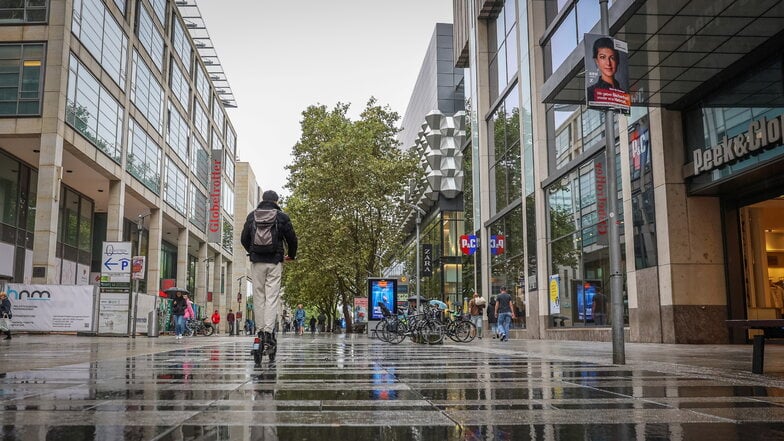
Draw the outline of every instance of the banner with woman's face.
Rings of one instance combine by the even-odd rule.
[[[584,34],[585,58],[585,75],[586,103],[589,108],[608,110],[618,110],[628,114],[631,104],[631,100],[629,92],[628,67],[628,48],[625,42],[604,35],[592,34]]]

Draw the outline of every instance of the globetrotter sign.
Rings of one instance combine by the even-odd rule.
[[[776,147],[782,144],[784,137],[782,133],[784,129],[784,114],[771,119],[765,117],[755,120],[750,123],[747,131],[733,137],[724,136],[719,144],[705,149],[694,149],[693,156],[694,176],[704,173],[764,151],[763,149]]]
[[[212,165],[210,173],[210,197],[208,224],[208,242],[217,243],[221,242],[221,200],[223,157],[223,150],[212,149]]]

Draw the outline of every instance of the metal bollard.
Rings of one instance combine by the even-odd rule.
[[[157,317],[156,310],[151,310],[148,315],[148,322],[147,324],[148,328],[147,336],[152,338],[153,337],[159,337],[158,322]]]

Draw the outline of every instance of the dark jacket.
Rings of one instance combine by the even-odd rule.
[[[12,318],[12,310],[11,312],[12,306],[10,300],[6,298],[7,299],[3,299],[2,303],[0,305],[0,317],[7,316],[8,318]]]
[[[289,258],[295,259],[297,250],[297,237],[290,219],[288,215],[284,213],[276,203],[269,201],[262,201],[257,208],[264,209],[278,209],[277,218],[280,240],[280,244],[276,252],[263,254],[249,251],[253,241],[254,221],[254,213],[252,210],[247,216],[241,236],[241,242],[244,248],[248,253],[251,262],[256,263],[271,263],[275,264],[283,261],[286,254],[284,247],[284,241],[288,250],[287,254]]]
[[[172,314],[176,316],[177,315],[184,315],[187,304],[185,297],[179,297],[175,296],[173,299],[172,306]]]

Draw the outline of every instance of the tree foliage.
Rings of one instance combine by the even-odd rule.
[[[400,245],[399,228],[395,216],[406,179],[417,169],[413,153],[400,150],[396,139],[398,114],[377,104],[372,98],[355,122],[348,117],[349,104],[339,103],[330,109],[323,105],[310,106],[303,112],[301,137],[293,149],[293,161],[288,167],[290,196],[286,203],[286,210],[293,220],[300,242],[296,263],[288,265],[284,275],[285,299],[289,304],[315,305],[331,318],[338,305],[342,305],[347,324],[352,324],[348,306],[353,304],[354,297],[365,295],[367,276],[378,275],[382,266],[379,255],[392,256]]]

